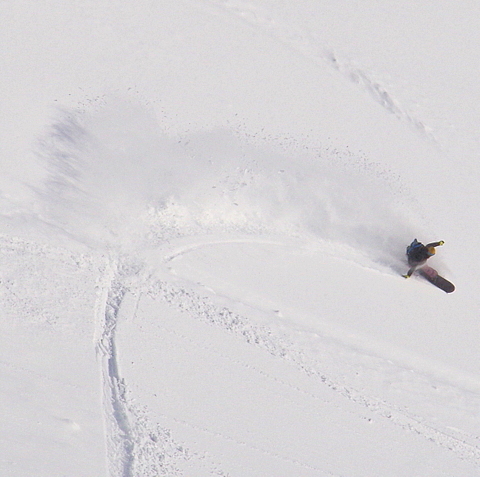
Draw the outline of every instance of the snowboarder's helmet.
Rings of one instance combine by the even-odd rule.
[[[431,256],[435,255],[436,251],[434,247],[428,247],[428,255]]]

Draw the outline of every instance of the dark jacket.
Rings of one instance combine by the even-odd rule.
[[[405,276],[407,278],[412,275],[416,268],[424,264],[432,255],[429,251],[429,248],[443,245],[444,241],[434,242],[424,245],[415,239],[412,243],[407,249],[407,257],[410,268]]]
[[[423,263],[432,256],[428,251],[430,247],[435,247],[439,246],[443,244],[442,242],[433,242],[426,245],[421,244],[421,246],[413,248],[407,255],[408,259],[409,266],[418,265]]]

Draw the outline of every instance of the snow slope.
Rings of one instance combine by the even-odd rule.
[[[0,406],[0,474],[11,476],[209,476],[480,476],[479,412],[480,406],[478,298],[474,244],[480,231],[473,214],[478,203],[479,154],[478,5],[470,0],[459,7],[445,1],[414,6],[371,1],[353,5],[330,1],[185,0],[160,2],[2,2],[1,86],[0,275]],[[446,240],[430,263],[458,286],[449,296],[417,277],[404,281],[404,248],[415,237],[423,241]]]

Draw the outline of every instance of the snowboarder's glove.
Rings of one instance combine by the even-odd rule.
[[[439,243],[439,247],[440,246],[444,245],[444,241],[440,241]]]

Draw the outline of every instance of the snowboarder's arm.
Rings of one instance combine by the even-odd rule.
[[[431,247],[435,247],[444,245],[444,241],[439,241],[437,242],[433,242],[426,245],[424,246],[427,248]]]

